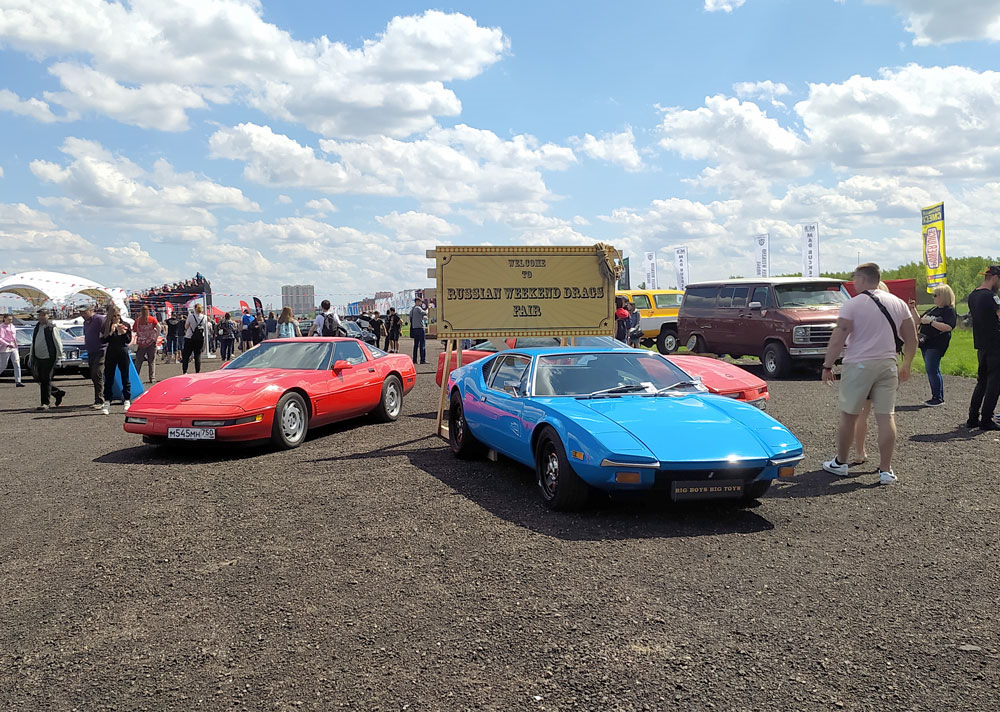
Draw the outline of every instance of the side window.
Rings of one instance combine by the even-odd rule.
[[[675,307],[679,305],[683,299],[683,294],[658,294],[653,296],[657,309],[663,309]]]
[[[685,293],[684,300],[684,306],[688,308],[702,309],[714,307],[717,293],[719,288],[713,285],[708,287],[700,287],[688,288]]]
[[[500,357],[498,365],[493,370],[489,385],[492,390],[509,390],[511,385],[516,386],[521,383],[522,379],[531,361],[527,356],[515,355],[508,355]]]
[[[365,362],[366,358],[358,342],[356,341],[344,341],[336,343],[336,347],[334,361],[347,360],[352,365],[356,365]]]
[[[732,306],[742,308],[746,306],[749,287],[741,286],[734,289],[732,302]]]
[[[769,288],[765,286],[761,286],[754,288],[750,301],[753,302],[758,302],[761,304],[761,308],[768,308]]]
[[[731,307],[732,305],[734,291],[734,287],[724,287],[720,292],[717,304],[718,307]]]
[[[650,301],[647,295],[639,294],[634,295],[632,300],[635,308],[640,310],[645,309],[647,310],[651,308]]]

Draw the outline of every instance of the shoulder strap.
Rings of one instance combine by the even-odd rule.
[[[896,326],[891,316],[888,311],[878,298],[873,295],[870,290],[863,291],[876,305],[888,321],[891,328],[895,346],[897,351],[899,351],[903,342],[899,338]]]

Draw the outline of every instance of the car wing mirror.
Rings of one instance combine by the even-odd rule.
[[[350,362],[346,360],[338,360],[334,362],[332,370],[338,372],[350,368],[351,366]]]
[[[756,309],[758,310],[762,308],[762,303],[758,301],[751,301],[748,306],[751,309]]]

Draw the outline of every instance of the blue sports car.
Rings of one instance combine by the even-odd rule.
[[[449,444],[456,457],[469,458],[490,449],[536,469],[539,490],[546,506],[565,511],[583,506],[590,491],[663,489],[675,499],[730,499],[749,502],[763,495],[776,477],[791,475],[803,456],[802,445],[787,428],[757,408],[736,400],[707,393],[705,387],[657,353],[633,349],[556,348],[508,350],[453,371],[449,380]]]

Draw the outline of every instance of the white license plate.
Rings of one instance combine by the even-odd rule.
[[[195,440],[214,440],[216,435],[215,428],[193,428],[178,427],[174,428],[168,428],[168,439]]]

